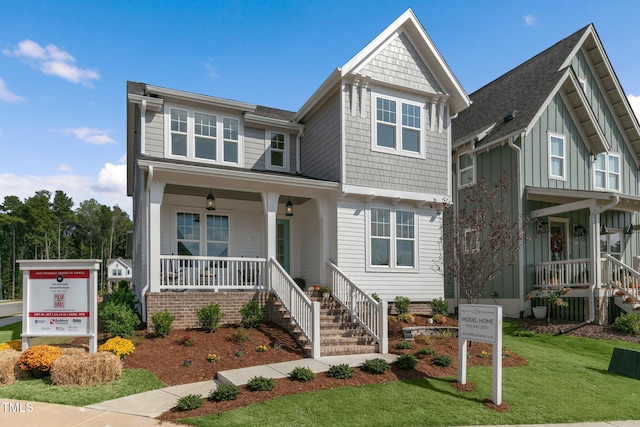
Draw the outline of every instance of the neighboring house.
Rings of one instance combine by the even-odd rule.
[[[115,283],[116,285],[121,281],[125,281],[131,284],[132,278],[132,269],[133,263],[131,259],[125,259],[119,258],[115,259],[107,259],[107,275],[108,287],[110,291],[112,287]]]
[[[640,207],[640,127],[593,25],[588,25],[470,95],[472,106],[453,120],[454,203],[483,176],[492,181],[505,172],[515,178],[511,193],[514,216],[520,213],[533,220],[527,227],[526,240],[516,257],[516,265],[503,267],[503,274],[488,285],[485,302],[494,302],[491,293],[511,316],[529,315],[530,302],[524,297],[533,290],[553,286],[565,286],[573,288],[566,296],[571,305],[556,315],[579,320],[605,321],[606,315],[616,315],[616,304],[609,305],[609,298],[617,294],[634,302],[638,301],[637,286],[629,287],[630,281],[639,282],[640,277],[630,269],[640,248],[635,226],[640,222],[636,214]],[[455,301],[459,298],[455,286],[447,286],[447,299]],[[625,310],[633,308],[633,304],[621,304],[622,297],[615,300]]]
[[[370,303],[373,292],[388,302],[401,295],[422,303],[444,296],[443,278],[432,265],[438,260],[443,200],[451,197],[451,117],[470,105],[468,97],[410,9],[342,67],[335,69],[297,113],[130,81],[127,86],[128,194],[133,196],[134,243],[134,288],[143,303],[143,316],[147,317],[162,307],[155,302],[173,299],[175,308],[193,300],[191,312],[213,298],[219,301],[231,290],[260,290],[273,292],[291,312],[309,304],[297,291],[293,278],[303,278],[307,285],[329,285],[338,299],[355,314],[358,308]],[[163,291],[184,289],[204,291],[179,293]],[[287,301],[294,294],[297,302]]]

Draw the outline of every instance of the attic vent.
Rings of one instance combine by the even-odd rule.
[[[517,110],[514,110],[503,117],[503,121],[506,122],[508,122],[514,119],[517,113]]]

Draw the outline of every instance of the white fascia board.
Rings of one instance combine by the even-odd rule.
[[[342,76],[341,69],[337,68],[332,72],[322,84],[305,103],[294,116],[294,121],[298,122],[315,107],[315,105],[321,101],[341,80]]]
[[[144,100],[146,103],[146,109],[152,111],[158,112],[161,111],[164,101],[163,99],[141,95],[128,93],[128,101],[137,104],[141,104]]]
[[[547,97],[539,109],[528,124],[526,132],[528,135],[532,128],[532,124],[536,123],[540,118],[550,104],[554,97],[560,90],[565,81],[571,73],[571,69],[566,69],[562,76],[558,80],[555,86],[549,93]]]
[[[341,187],[341,192],[343,197],[349,195],[362,196],[373,199],[380,198],[402,201],[410,201],[430,203],[439,203],[448,202],[452,199],[450,194],[435,194],[415,192],[392,190],[370,187],[357,186],[344,184]]]
[[[586,31],[584,33],[579,41],[575,45],[573,49],[567,56],[564,61],[560,66],[558,70],[559,71],[570,66],[573,59],[577,53],[582,47],[590,35],[594,35],[594,39],[595,39],[600,49],[602,48],[601,44],[600,44],[598,39],[595,35],[593,24],[590,24]]]
[[[254,104],[214,97],[206,95],[198,94],[149,85],[147,85],[147,90],[152,93],[177,99],[203,103],[209,106],[215,106],[237,110],[245,112],[255,112],[257,106]]]
[[[285,120],[255,115],[256,114],[247,113],[244,115],[245,123],[249,123],[258,124],[266,126],[271,126],[281,128],[289,129],[297,131],[304,128],[304,125],[298,123]]]

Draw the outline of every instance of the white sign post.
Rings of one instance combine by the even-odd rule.
[[[92,353],[97,351],[97,272],[100,267],[100,260],[20,260],[20,268],[23,272],[23,308],[22,331],[22,349],[26,350],[30,345],[30,338],[40,336],[58,336],[89,337],[89,349]]]
[[[458,323],[459,347],[458,358],[459,362],[458,373],[458,382],[461,384],[466,384],[467,363],[467,341],[473,341],[491,343],[493,346],[492,354],[493,352],[492,368],[493,372],[492,381],[492,401],[497,405],[502,404],[502,306],[492,305],[460,304],[458,312]]]

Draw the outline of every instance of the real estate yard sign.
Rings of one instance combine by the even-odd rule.
[[[100,260],[25,260],[19,261],[23,276],[23,306],[22,349],[27,349],[30,345],[30,338],[40,336],[68,336],[89,337],[90,352],[97,352],[97,272],[100,267]]]
[[[502,306],[495,305],[461,304],[458,311],[459,360],[458,375],[458,382],[466,385],[467,358],[467,341],[473,341],[491,343],[493,347],[492,355],[493,359],[492,363],[493,375],[492,402],[499,406],[502,402]]]

